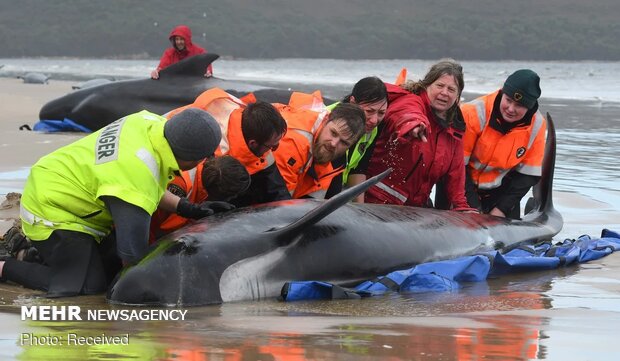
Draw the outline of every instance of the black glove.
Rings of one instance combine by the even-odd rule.
[[[200,219],[204,217],[209,216],[215,213],[225,211],[231,210],[235,208],[235,206],[231,204],[226,202],[216,201],[206,201],[199,204],[195,204],[190,202],[187,198],[180,198],[177,208],[176,213],[181,216],[187,218],[196,219]]]
[[[215,213],[223,212],[232,210],[236,208],[236,206],[230,203],[222,201],[205,201],[200,204],[201,209],[210,209]]]

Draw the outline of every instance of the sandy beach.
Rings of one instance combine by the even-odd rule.
[[[0,145],[3,150],[2,162],[0,162],[0,172],[11,170],[32,164],[42,156],[84,135],[82,134],[55,134],[51,136],[47,134],[18,129],[21,125],[27,124],[31,127],[37,122],[40,108],[47,102],[71,91],[71,87],[75,82],[61,81],[52,81],[48,84],[24,84],[22,80],[10,78],[0,78],[0,99],[2,99],[3,109],[0,119],[0,129],[2,133],[0,140]]]
[[[0,180],[9,191],[21,191],[23,184],[22,174],[27,174],[27,169],[42,156],[85,135],[81,133],[48,134],[19,129],[24,123],[32,127],[38,120],[38,114],[41,107],[47,102],[71,91],[74,82],[62,81],[52,81],[48,84],[24,84],[22,80],[11,78],[0,78],[0,97],[3,105],[0,117],[0,147],[2,154],[0,165]],[[18,211],[16,207],[5,208],[0,206],[0,235],[5,233],[12,223],[11,218],[16,217]],[[0,202],[4,201],[8,190],[0,190]],[[15,172],[20,173],[17,177],[10,175]]]

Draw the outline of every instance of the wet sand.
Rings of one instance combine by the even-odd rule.
[[[83,136],[85,134],[47,134],[19,129],[24,123],[32,127],[38,120],[38,114],[40,109],[45,103],[71,91],[72,82],[62,81],[52,81],[48,84],[24,84],[22,80],[10,78],[0,78],[0,98],[3,104],[0,116],[0,149],[2,156],[0,163],[0,202],[4,200],[5,195],[9,192],[21,192],[29,167],[37,161],[42,156]],[[0,210],[0,235],[4,233],[12,223],[6,220],[16,210]]]
[[[426,360],[487,359],[615,360],[620,356],[615,344],[620,322],[620,255],[614,254],[598,261],[550,271],[513,275],[467,285],[458,293],[413,295],[394,295],[354,301],[280,303],[276,301],[237,303],[211,307],[190,308],[185,321],[115,321],[45,322],[21,321],[19,314],[21,305],[79,305],[86,309],[132,309],[107,304],[101,295],[57,300],[36,299],[37,292],[0,282],[0,360],[61,358],[65,360],[112,359],[134,356],[138,359],[239,359],[300,359],[329,360],[422,359]],[[44,134],[17,130],[23,124],[34,124],[44,103],[71,90],[71,82],[52,81],[49,85],[22,84],[21,80],[0,78],[0,98],[4,107],[0,119],[0,145],[4,153],[0,165],[0,202],[9,191],[21,191],[28,168],[40,157],[84,135],[82,134]],[[576,237],[584,232],[597,237],[603,225],[613,228],[620,223],[617,206],[574,193],[554,192],[556,206],[565,216],[565,228],[559,237]],[[64,336],[71,331],[84,336],[129,334],[129,346],[35,346],[19,342],[23,334]],[[0,235],[10,226],[18,211],[16,205],[0,207]]]

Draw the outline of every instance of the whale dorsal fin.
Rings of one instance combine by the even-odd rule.
[[[559,232],[563,225],[562,216],[554,209],[552,197],[554,172],[556,156],[556,135],[554,123],[549,113],[546,114],[547,123],[547,137],[545,147],[545,153],[542,166],[542,175],[540,181],[532,188],[533,198],[527,201],[533,203],[529,208],[533,208],[523,216],[522,220],[532,222],[538,222],[548,224],[553,221],[553,227],[557,228]]]
[[[160,71],[160,79],[163,80],[172,76],[190,76],[203,77],[208,66],[217,59],[219,58],[219,54],[209,53],[201,54],[189,57],[177,63],[171,65]]]
[[[382,173],[371,178],[362,183],[348,189],[340,193],[328,200],[322,203],[317,207],[313,209],[300,218],[287,226],[269,231],[277,233],[277,237],[281,239],[285,237],[287,238],[297,234],[302,230],[315,224],[339,208],[346,204],[360,194],[364,192],[377,183],[386,176],[393,170],[390,168]]]
[[[546,112],[547,126],[547,141],[545,145],[545,154],[543,162],[543,169],[540,184],[541,186],[535,194],[539,200],[540,204],[540,210],[544,212],[548,212],[553,209],[552,191],[556,156],[556,137],[555,126],[550,114]]]

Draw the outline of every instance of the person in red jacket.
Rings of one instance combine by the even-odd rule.
[[[462,66],[451,59],[443,59],[432,66],[423,80],[416,82],[407,82],[400,87],[387,83],[388,97],[388,108],[384,119],[385,127],[377,140],[367,171],[368,178],[377,175],[389,168],[393,168],[393,172],[387,177],[367,191],[365,195],[365,202],[417,206],[429,206],[429,197],[434,184],[443,179],[446,185],[446,194],[453,210],[472,210],[465,199],[465,174],[462,139],[465,126],[458,104],[464,85]]]
[[[159,71],[188,57],[201,54],[206,53],[205,49],[192,43],[192,36],[191,29],[185,25],[179,25],[170,32],[169,39],[173,47],[171,47],[166,49],[161,58],[158,67],[151,72],[151,79],[159,79]],[[205,73],[205,77],[211,77],[213,74],[212,66],[210,63]]]

